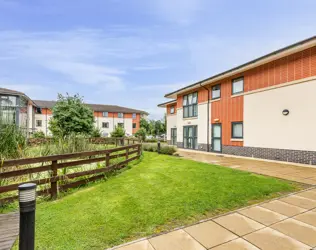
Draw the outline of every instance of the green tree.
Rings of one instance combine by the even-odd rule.
[[[58,93],[58,100],[56,104],[53,108],[53,116],[49,123],[49,128],[53,135],[59,137],[63,137],[67,136],[71,134],[79,134],[90,135],[94,128],[94,117],[93,112],[88,106],[83,103],[83,99],[79,95],[69,96],[70,95],[64,96]]]
[[[120,137],[124,137],[125,135],[125,130],[120,126],[116,126],[115,128],[111,133],[111,137],[118,137],[116,138]]]
[[[142,118],[141,117],[140,124],[140,128],[144,128],[147,134],[148,134],[152,133],[150,131],[150,125],[148,121],[146,119]]]

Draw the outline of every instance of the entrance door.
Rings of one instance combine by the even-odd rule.
[[[171,128],[171,144],[173,145],[177,145],[177,129],[175,128]]]
[[[197,126],[185,126],[183,127],[184,133],[184,148],[192,149],[196,149],[198,148],[197,139]]]
[[[212,124],[212,151],[215,152],[221,152],[222,150],[222,137],[221,139],[222,133],[221,124]]]

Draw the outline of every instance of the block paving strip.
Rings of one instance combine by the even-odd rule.
[[[208,249],[217,250],[278,250],[282,249],[301,250],[308,250],[315,249],[316,245],[316,186],[307,190],[295,193],[266,202],[240,209],[217,217],[202,221],[194,225],[177,229],[167,233],[143,239],[112,248],[118,250],[204,250]]]

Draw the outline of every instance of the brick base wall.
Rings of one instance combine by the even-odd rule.
[[[272,160],[283,161],[297,163],[316,165],[316,152],[314,151],[291,150],[285,149],[260,148],[256,147],[246,147],[232,146],[228,146],[222,145],[222,153],[225,154],[235,155],[249,157],[265,159]]]

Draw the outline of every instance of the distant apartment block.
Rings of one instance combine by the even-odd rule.
[[[234,68],[165,95],[170,101],[157,106],[167,109],[167,139],[169,144],[176,145],[181,148],[196,150],[208,151],[218,154],[225,154],[311,164],[316,165],[316,114],[315,110],[316,104],[316,36],[276,51]]]
[[[0,112],[1,118],[18,125],[22,128],[26,128],[29,133],[36,131],[42,131],[46,135],[51,135],[49,128],[49,121],[52,117],[52,112],[53,106],[57,103],[54,101],[36,100],[32,100],[23,93],[17,91],[1,88],[0,89]],[[140,110],[113,105],[93,104],[86,104],[94,111],[95,123],[95,127],[101,130],[102,136],[108,137],[117,125],[124,128],[126,132],[126,135],[132,135],[136,133],[140,127],[140,122],[141,118],[146,118],[148,114],[147,112]]]

